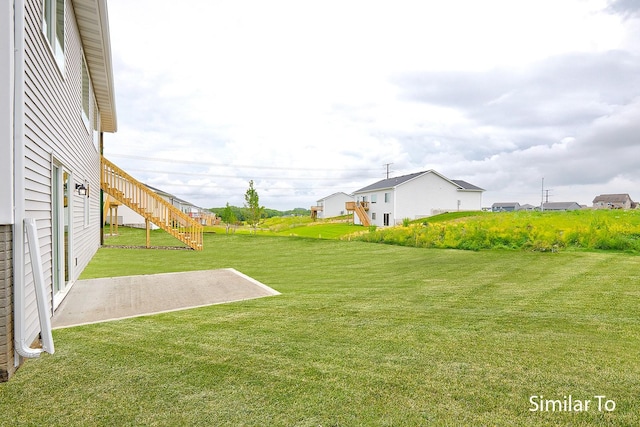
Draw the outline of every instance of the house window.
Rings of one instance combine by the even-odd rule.
[[[90,119],[89,121],[90,113],[91,96],[90,89],[90,83],[88,71],[86,64],[83,57],[82,66],[82,117],[87,129],[89,129]]]
[[[383,216],[383,225],[385,226],[389,226],[390,220],[390,213],[384,213]]]
[[[389,203],[391,199],[391,194],[387,192],[385,193],[384,194],[384,201],[385,203]]]
[[[64,69],[64,37],[65,27],[64,23],[65,19],[65,0],[43,0],[43,31],[48,41],[56,61],[60,69]]]
[[[377,203],[377,195],[375,194],[373,195],[371,195],[371,203]]]
[[[372,212],[371,217],[372,215],[372,220],[376,220],[376,213],[374,212]]]

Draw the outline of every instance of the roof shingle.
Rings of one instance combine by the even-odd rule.
[[[451,180],[433,170],[429,170],[381,180],[370,185],[355,191],[354,193],[368,192],[373,190],[393,188],[405,183],[415,178],[428,173],[434,173],[439,176],[459,187],[460,190],[477,191],[486,191],[481,188],[462,180]]]

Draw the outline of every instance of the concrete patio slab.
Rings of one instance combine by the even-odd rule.
[[[51,322],[54,329],[173,311],[275,295],[279,292],[233,269],[212,270],[146,275],[81,280],[76,282],[55,312]]]

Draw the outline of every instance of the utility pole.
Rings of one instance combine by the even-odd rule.
[[[389,167],[394,163],[387,163],[385,164],[386,168],[386,179],[389,179],[390,171]]]
[[[542,184],[541,201],[541,212],[544,212],[544,176],[542,179]]]

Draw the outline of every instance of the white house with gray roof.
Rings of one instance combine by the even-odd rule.
[[[346,214],[345,202],[353,201],[353,196],[342,192],[336,192],[317,201],[317,205],[311,207],[311,213],[313,218],[328,218],[340,216]]]
[[[415,219],[434,215],[445,212],[482,210],[482,193],[486,190],[462,180],[452,180],[433,170],[428,170],[420,172],[382,180],[360,189],[354,192],[355,205],[364,207],[360,214],[354,215],[354,223],[366,225],[387,226],[400,224],[404,218]],[[361,216],[366,212],[366,217]]]

